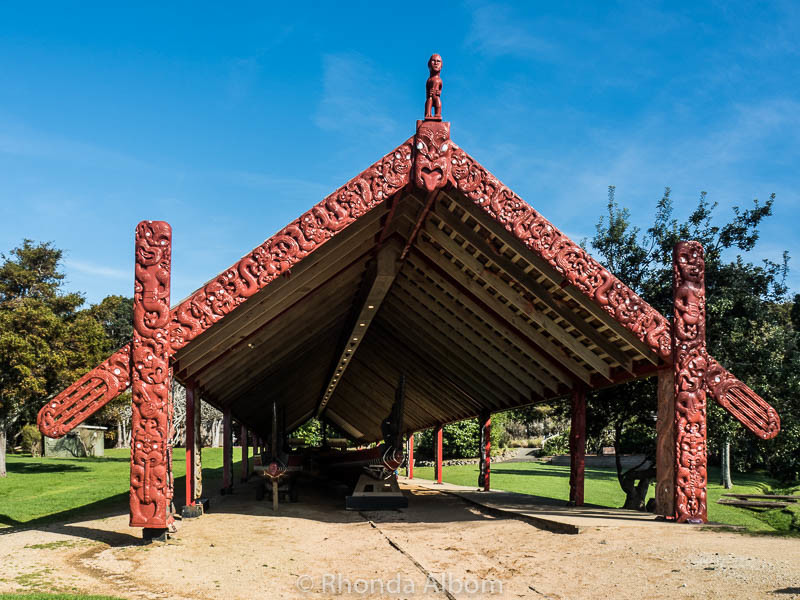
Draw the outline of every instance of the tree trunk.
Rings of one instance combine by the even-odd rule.
[[[621,459],[619,440],[622,432],[622,424],[618,422],[615,426],[615,437],[614,441],[616,469],[619,483],[626,496],[624,504],[622,508],[641,511],[646,511],[645,501],[650,485],[657,476],[655,463],[647,457],[638,465],[623,473]],[[648,462],[650,463],[647,468],[640,468]]]
[[[726,437],[723,446],[722,453],[721,484],[726,489],[730,489],[733,487],[730,470],[730,441],[729,437]]]
[[[6,462],[6,421],[5,417],[0,417],[0,477],[7,477]]]
[[[116,441],[115,448],[122,448],[124,443],[124,435],[122,421],[121,419],[117,419],[117,437]]]

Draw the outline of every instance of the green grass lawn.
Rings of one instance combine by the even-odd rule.
[[[103,511],[127,511],[129,483],[129,451],[125,449],[108,449],[104,458],[77,458],[73,459],[37,458],[21,455],[8,455],[8,477],[0,480],[0,527],[32,526],[53,521],[63,521]],[[567,501],[568,495],[569,467],[532,462],[500,463],[492,465],[492,488],[541,496]],[[710,521],[744,527],[753,532],[772,532],[785,530],[800,523],[800,511],[774,510],[758,513],[751,510],[716,504],[724,490],[718,483],[720,471],[712,467],[708,489]],[[613,468],[591,468],[586,470],[585,499],[587,503],[612,507],[622,506],[624,497]],[[207,495],[215,495],[221,486],[222,474],[222,448],[204,448],[203,453],[203,483]],[[748,493],[766,493],[777,487],[777,483],[761,473],[735,474],[733,492]],[[444,480],[454,484],[477,486],[478,465],[444,467]],[[175,480],[175,505],[179,510],[183,503],[185,480],[184,450],[176,448],[173,455],[173,469]],[[415,469],[415,477],[433,479],[432,467],[419,467]],[[240,463],[235,460],[233,471],[235,482],[240,471]],[[235,449],[234,458],[240,457],[240,451]]]
[[[49,521],[61,521],[100,510],[115,510],[127,511],[129,483],[129,449],[106,449],[103,458],[34,458],[27,455],[7,455],[8,478],[0,479],[0,528],[11,526],[35,525]],[[204,448],[202,452],[203,468],[203,484],[207,494],[214,495],[222,485],[222,448]],[[175,506],[181,508],[185,496],[185,449],[175,448],[173,454],[173,470],[175,481]],[[234,481],[238,480],[241,464],[235,460],[233,471]],[[238,447],[234,452],[234,459],[242,457]]]
[[[762,473],[744,474],[734,474],[735,487],[731,490],[725,490],[717,483],[720,478],[719,469],[711,468],[709,472],[708,497],[708,515],[710,521],[735,526],[742,526],[753,532],[772,532],[785,529],[792,518],[787,511],[776,510],[760,513],[747,509],[717,504],[721,494],[730,492],[743,493],[768,493],[779,484]],[[495,489],[535,495],[567,501],[569,496],[569,466],[559,466],[533,462],[499,463],[491,465],[491,486]],[[586,468],[585,503],[611,507],[622,507],[625,496],[617,480],[615,468]],[[457,465],[443,467],[443,480],[449,483],[468,486],[477,486],[478,465]],[[417,478],[434,479],[433,467],[416,467],[414,473]],[[652,485],[647,499],[653,496],[654,487]]]

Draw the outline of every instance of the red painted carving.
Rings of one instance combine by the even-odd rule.
[[[50,437],[56,438],[64,435],[125,390],[130,385],[130,366],[131,344],[127,344],[117,351],[97,367],[86,374],[51,400],[40,410],[37,420],[40,431]]]
[[[442,60],[441,56],[437,54],[433,54],[428,61],[429,77],[426,82],[426,94],[425,119],[438,120],[442,120],[442,112],[441,95],[443,84],[440,75],[442,67]]]
[[[706,385],[709,392],[716,400],[724,408],[750,431],[763,439],[772,439],[780,432],[780,418],[776,411],[764,400],[711,357],[709,355],[706,376]]]
[[[660,356],[666,360],[671,358],[671,349],[669,322],[660,314],[588,254],[518,196],[487,171],[463,150],[453,145],[451,162],[452,166],[452,181],[457,188],[522,241],[529,248],[548,262],[568,281],[597,303],[607,312],[649,346]]]
[[[451,178],[452,144],[450,140],[450,122],[426,121],[417,121],[417,131],[414,141],[414,181],[417,186],[430,192],[445,186]]]
[[[170,509],[173,491],[170,436],[172,425],[172,404],[170,396],[169,338],[167,328],[170,321],[169,299],[170,295],[171,228],[165,221],[143,221],[136,228],[136,258],[132,355],[132,417],[130,515],[130,526],[158,529],[168,528],[173,519]]]
[[[705,321],[706,316],[704,274],[704,255],[702,246],[696,241],[676,243],[673,256],[673,284],[674,306],[673,337],[673,361],[675,393],[676,477],[675,496],[675,514],[677,522],[703,523],[707,521],[706,397],[705,377],[708,365],[708,356],[706,350]]]
[[[322,201],[200,289],[169,313],[170,356],[283,273],[287,274],[292,266],[409,183],[412,160],[412,140],[408,140]],[[130,349],[126,346],[53,399],[40,411],[39,426],[42,433],[51,437],[62,436],[128,387],[130,380]],[[164,318],[160,306],[158,315]]]

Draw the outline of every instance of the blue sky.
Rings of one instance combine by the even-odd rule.
[[[592,235],[610,184],[638,224],[647,227],[665,185],[671,186],[679,217],[688,214],[703,189],[726,218],[734,207],[777,193],[775,211],[749,260],[778,259],[785,248],[793,255],[790,285],[800,292],[800,194],[800,10],[797,3],[610,3],[306,3],[150,4],[30,3],[0,5],[0,250],[7,251],[25,238],[51,241],[64,250],[69,289],[84,291],[92,303],[111,293],[131,295],[133,284],[133,231],[139,219],[165,219],[174,226],[173,301],[179,300],[413,133],[416,119],[422,117],[427,58],[434,50],[444,57],[444,117],[452,123],[452,138],[559,227],[577,239]]]

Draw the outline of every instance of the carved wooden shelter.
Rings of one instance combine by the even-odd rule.
[[[657,495],[660,513],[680,521],[706,521],[705,427],[707,394],[755,434],[766,439],[777,435],[781,423],[773,408],[706,353],[702,247],[692,241],[678,245],[675,256],[675,317],[671,323],[455,143],[441,111],[441,57],[431,57],[425,119],[417,122],[416,133],[182,301],[170,307],[169,285],[172,231],[164,221],[141,222],[137,228],[133,340],[41,408],[38,427],[49,437],[62,436],[131,385],[133,394],[131,473],[131,526],[158,529],[170,525],[172,494],[169,377],[187,386],[187,432],[196,433],[199,417],[195,402],[201,397],[224,412],[227,441],[234,420],[255,436],[264,436],[271,426],[272,402],[277,402],[289,430],[320,415],[361,443],[381,439],[381,419],[391,408],[396,380],[406,373],[406,432],[435,427],[440,440],[442,424],[479,415],[483,428],[481,481],[489,488],[488,433],[491,413],[538,402],[568,399],[573,409],[571,501],[582,505],[586,391],[641,377],[659,376],[659,467]],[[187,504],[199,497],[197,444],[188,441]],[[226,484],[230,486],[230,442],[226,450]]]

